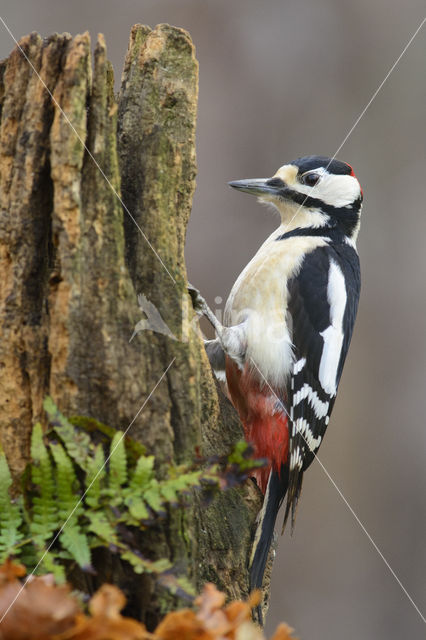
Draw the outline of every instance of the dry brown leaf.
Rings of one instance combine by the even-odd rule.
[[[263,636],[251,621],[251,608],[250,604],[238,601],[232,603],[223,609],[226,595],[222,593],[212,584],[206,584],[202,592],[195,602],[199,609],[197,613],[188,609],[168,614],[155,631],[155,637],[161,640],[233,640],[237,637],[236,633],[240,627],[244,626],[246,633],[250,630],[250,637],[254,640],[264,640]],[[256,594],[252,602],[257,603],[258,599]],[[238,635],[243,640],[244,636]]]
[[[26,572],[24,565],[18,563],[9,558],[0,566],[0,586],[7,582],[11,582],[16,581],[17,578],[25,576]]]
[[[271,639],[272,640],[299,640],[291,634],[295,631],[285,623],[280,623]]]
[[[203,621],[199,619],[193,611],[189,609],[185,609],[178,611],[169,613],[157,627],[155,631],[155,638],[161,640],[216,640],[217,636],[214,632],[207,629]]]
[[[0,636],[9,640],[45,640],[63,632],[72,625],[79,608],[78,602],[70,593],[70,587],[65,585],[57,586],[48,585],[42,578],[35,578],[30,582],[26,583],[24,587],[17,580],[8,583],[0,589],[0,618],[6,614],[0,625]]]
[[[245,620],[249,620],[251,617],[251,608],[246,602],[238,601],[232,601],[225,609],[225,614],[230,622],[236,624],[241,623]]]
[[[90,619],[82,614],[77,617],[75,626],[59,636],[54,640],[148,640],[154,636],[147,632],[145,626],[133,619],[123,617],[120,612],[126,601],[124,594],[116,587],[105,583],[94,595],[89,603]]]
[[[92,597],[89,604],[89,611],[94,616],[102,616],[113,619],[116,618],[121,618],[120,611],[125,607],[126,599],[122,591],[113,585],[108,584],[104,584]]]
[[[232,628],[227,616],[222,608],[225,602],[225,594],[221,592],[211,583],[207,583],[204,587],[202,592],[195,602],[199,609],[196,615],[197,619],[202,622],[206,630],[210,631],[213,637],[219,640],[227,636]]]
[[[251,609],[260,602],[260,592],[253,592],[246,602],[235,601],[225,606],[225,596],[213,584],[207,584],[195,602],[199,611],[185,609],[169,613],[158,626],[154,634],[149,633],[144,625],[133,619],[123,617],[121,613],[126,601],[124,594],[113,585],[104,584],[92,598],[89,604],[90,616],[84,615],[76,599],[71,595],[69,586],[55,586],[52,574],[39,577],[30,576],[24,585],[17,579],[25,574],[25,567],[8,560],[0,569],[0,618],[9,610],[0,625],[0,640],[265,640],[262,630],[251,621]],[[297,640],[292,634],[292,629],[285,624],[280,624],[271,640]]]
[[[114,619],[105,617],[88,618],[81,614],[77,617],[75,626],[67,632],[51,639],[53,640],[149,640],[154,637],[147,632],[144,626],[135,620],[122,617]]]
[[[259,604],[260,604],[262,598],[262,594],[260,589],[254,589],[250,594],[248,598],[247,603],[251,608],[253,608]]]
[[[202,593],[196,598],[195,603],[199,608],[198,617],[201,620],[206,620],[210,616],[212,612],[223,607],[225,600],[225,594],[221,592],[211,582],[204,585]]]
[[[252,622],[246,621],[241,624],[235,631],[235,640],[265,640],[265,637],[262,632],[259,626],[256,625]]]

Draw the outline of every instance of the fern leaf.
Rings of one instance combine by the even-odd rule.
[[[36,572],[38,575],[42,575],[46,573],[53,573],[55,580],[58,584],[65,583],[66,579],[65,570],[63,566],[55,562],[55,555],[49,551],[43,553],[43,555],[40,563],[37,567]]]
[[[78,517],[83,511],[83,507],[80,496],[76,495],[73,490],[77,483],[77,479],[75,474],[73,465],[70,458],[61,444],[50,443],[50,447],[56,466],[56,481],[58,504],[58,515],[64,527],[59,536],[59,540],[62,545],[70,554],[80,567],[84,569],[90,567],[91,559],[88,541],[86,536],[82,531],[78,523]]]
[[[102,546],[118,545],[118,540],[115,528],[109,521],[105,512],[99,511],[92,511],[90,510],[86,512],[86,516],[89,522],[87,529],[95,535]],[[100,545],[91,543],[92,547]]]
[[[154,476],[154,463],[155,459],[154,456],[141,456],[137,462],[129,483],[130,488],[134,493],[139,494],[146,488]]]
[[[16,556],[20,551],[14,548],[17,543],[24,537],[19,528],[22,524],[22,518],[20,506],[13,502],[9,494],[9,489],[12,484],[12,479],[6,457],[2,449],[0,449],[0,563],[4,562],[8,556],[14,553]]]
[[[190,492],[190,490],[200,486],[201,480],[203,476],[203,472],[200,470],[184,473],[182,471],[177,475],[168,479],[160,484],[160,490],[161,494],[165,500],[173,505],[177,504],[184,494]]]
[[[117,431],[114,436],[111,442],[109,465],[109,487],[113,492],[119,492],[122,485],[126,483],[128,475],[127,470],[127,461],[124,440],[123,434],[121,431]]]
[[[76,496],[73,490],[77,483],[77,480],[73,465],[70,458],[65,451],[61,444],[50,443],[50,450],[56,465],[55,471],[56,483],[56,488],[58,503],[58,508],[59,518],[66,520],[72,512],[72,518],[74,519],[81,513],[82,508],[79,496]]]
[[[172,484],[177,492],[185,492],[193,488],[199,487],[201,483],[203,476],[203,471],[199,470],[186,473],[182,473],[175,478],[173,478]]]
[[[89,507],[96,508],[99,506],[104,482],[103,482],[106,475],[105,466],[105,458],[102,446],[98,445],[95,449],[93,457],[89,457],[87,465],[87,473],[85,479],[85,484],[86,490],[85,501]]]
[[[91,555],[88,538],[75,524],[68,521],[61,533],[59,537],[62,546],[69,552],[72,557],[82,569],[89,569],[91,566]]]
[[[75,428],[71,423],[58,409],[50,397],[46,397],[43,404],[44,408],[55,431],[64,444],[69,455],[83,470],[87,470],[87,464],[89,456],[94,447],[88,434],[81,430]]]
[[[178,503],[178,499],[177,488],[174,481],[165,481],[160,484],[160,492],[165,501],[169,503],[173,506]]]
[[[136,574],[149,573],[160,574],[172,569],[172,564],[166,559],[161,559],[157,561],[151,561],[144,558],[138,553],[135,552],[130,549],[125,549],[124,551],[120,551],[120,557],[125,560],[127,560],[132,566]]]
[[[32,516],[29,527],[31,535],[38,540],[38,544],[50,538],[55,530],[58,528],[58,514],[57,503],[55,497],[55,489],[52,464],[47,450],[43,440],[43,434],[41,425],[38,422],[34,427],[32,435],[31,446],[31,454],[33,461],[31,468],[32,481],[38,487],[39,495],[34,496],[32,503]]]
[[[36,547],[33,541],[31,539],[30,543],[23,546],[19,558],[20,562],[30,571],[34,569],[37,564],[38,560],[38,556],[36,551]]]
[[[125,504],[128,508],[131,516],[135,521],[135,522],[130,519],[125,517],[126,523],[128,524],[135,525],[142,521],[146,523],[150,522],[152,518],[148,509],[146,503],[142,497],[129,492],[125,499]]]
[[[144,499],[153,510],[159,515],[165,515],[165,510],[163,502],[163,498],[160,491],[161,487],[157,480],[153,479],[150,484],[148,488],[144,491],[143,496]]]
[[[125,520],[127,524],[134,525],[139,524],[141,521],[147,523],[152,522],[152,516],[147,506],[144,493],[151,485],[154,481],[154,456],[140,456],[133,471],[132,471],[128,487],[123,490],[123,496],[124,502],[129,510],[129,518],[124,514]],[[161,509],[161,501],[160,496],[156,501],[156,495],[152,495],[151,500]]]

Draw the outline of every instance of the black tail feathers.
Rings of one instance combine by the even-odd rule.
[[[288,488],[288,466],[283,466],[279,475],[276,471],[271,471],[262,509],[259,515],[259,520],[253,544],[250,562],[250,590],[261,589],[267,560],[274,533],[274,528],[277,515]],[[260,604],[256,609],[257,616],[259,624],[263,624]]]
[[[293,533],[298,503],[302,487],[303,476],[303,472],[297,469],[290,471],[287,491],[286,506],[282,531],[283,532],[290,514],[291,512],[291,533]]]

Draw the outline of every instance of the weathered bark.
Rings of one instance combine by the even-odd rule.
[[[162,461],[191,461],[198,445],[206,455],[226,453],[242,433],[235,411],[216,389],[200,337],[190,326],[194,316],[186,288],[184,242],[195,183],[195,129],[198,69],[191,40],[185,31],[162,24],[152,30],[137,24],[132,30],[117,103],[113,93],[113,74],[102,35],[95,46],[93,79],[89,35],[55,35],[44,41],[35,33],[22,39],[18,47],[0,67],[0,438],[16,478],[28,461],[30,429],[36,420],[44,421],[42,401],[49,393],[64,413],[86,415],[124,430],[131,424],[129,434],[155,454],[160,471]],[[163,527],[140,537],[143,551],[153,557],[168,557],[197,588],[210,579],[234,598],[248,594],[247,559],[260,496],[251,481],[244,487],[223,493],[207,508],[202,508],[197,495],[191,511],[174,510]],[[178,602],[151,578],[130,578],[126,567],[104,554],[97,579],[111,579],[124,588],[130,600],[130,611],[154,623]],[[175,338],[144,330],[128,342],[142,314],[136,301],[139,292],[154,304]]]

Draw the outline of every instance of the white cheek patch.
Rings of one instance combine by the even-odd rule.
[[[354,176],[348,175],[341,175],[329,174],[325,168],[319,168],[313,172],[322,176],[319,182],[313,187],[309,187],[300,183],[297,184],[297,191],[313,198],[317,198],[321,200],[326,204],[331,205],[338,208],[350,205],[361,195],[361,189],[358,181]]]
[[[316,186],[316,193],[319,195],[314,197],[318,197],[326,203],[339,208],[352,204],[356,199],[360,197],[360,186],[358,181],[354,176],[346,175],[338,175],[326,174]]]
[[[324,342],[319,369],[319,380],[324,390],[330,395],[335,396],[337,391],[337,376],[339,363],[344,339],[343,322],[346,305],[347,296],[344,276],[338,264],[331,259],[330,264],[327,292],[327,297],[330,308],[330,326],[320,334],[323,338]]]

